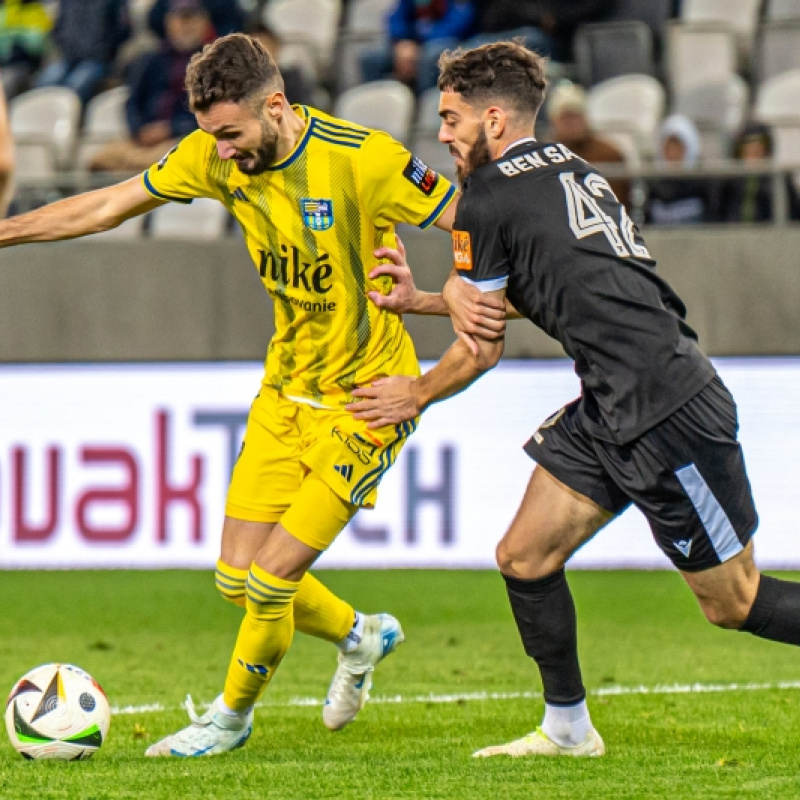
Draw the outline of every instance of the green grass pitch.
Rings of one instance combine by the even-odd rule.
[[[800,651],[709,626],[677,574],[666,572],[572,572],[570,578],[579,614],[579,640],[594,722],[607,743],[604,759],[471,759],[474,749],[520,736],[540,722],[539,675],[520,647],[500,577],[492,572],[403,571],[318,573],[328,585],[365,611],[389,610],[402,620],[408,641],[376,671],[373,698],[353,725],[334,735],[322,726],[319,706],[336,662],[333,646],[299,635],[257,712],[253,737],[244,749],[221,757],[194,760],[144,759],[147,744],[187,723],[180,704],[188,691],[200,706],[219,692],[241,612],[217,598],[210,572],[94,572],[0,572],[0,690],[7,691],[21,674],[41,662],[75,662],[103,683],[112,705],[129,712],[114,715],[108,740],[92,760],[77,763],[25,762],[4,739],[0,745],[0,799],[146,800],[284,798],[444,799],[489,798],[800,798]],[[679,692],[673,687],[690,685],[715,691]]]

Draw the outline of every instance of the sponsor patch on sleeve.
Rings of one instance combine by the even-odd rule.
[[[418,158],[412,155],[402,174],[425,195],[430,196],[435,188],[439,179],[439,175]]]
[[[452,230],[451,234],[452,238],[454,263],[456,269],[460,271],[468,271],[473,269],[470,234],[466,231]]]
[[[160,170],[165,166],[170,156],[179,148],[177,144],[169,150],[157,163],[157,169]]]

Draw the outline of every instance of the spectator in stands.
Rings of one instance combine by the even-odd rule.
[[[363,81],[372,81],[392,77],[410,86],[420,93],[435,86],[438,75],[438,59],[442,51],[456,47],[474,31],[475,4],[469,0],[399,0],[395,8],[388,17],[388,42],[378,50],[369,50],[361,56],[360,63]]]
[[[690,225],[718,221],[718,203],[719,185],[717,181],[693,176],[690,171],[698,165],[701,152],[701,142],[699,133],[693,122],[687,116],[676,114],[665,119],[660,129],[657,162],[662,169],[674,169],[678,172],[689,172],[687,174],[661,178],[651,182],[648,188],[648,197],[645,213],[645,222],[655,225]]]
[[[282,64],[280,60],[280,54],[282,43],[277,33],[263,22],[261,15],[254,15],[245,24],[244,32],[257,39],[267,50],[279,66],[284,80],[285,94],[291,104],[315,105],[315,89],[308,75],[300,66]]]
[[[74,90],[85,105],[96,92],[102,81],[108,77],[119,46],[128,38],[131,32],[127,0],[60,0],[58,15],[50,38],[58,50],[58,57],[46,65],[36,81],[37,86],[65,86]]]
[[[774,210],[773,193],[775,189],[772,176],[755,174],[733,178],[724,184],[721,205],[721,215],[724,222],[751,223],[769,222],[773,220]],[[733,159],[752,165],[769,165],[773,155],[773,140],[770,128],[762,123],[750,122],[743,127],[735,141],[733,149]],[[787,195],[787,212],[792,219],[797,219],[800,211],[797,194],[790,176],[786,177],[785,184]]]
[[[598,20],[609,15],[614,3],[609,0],[485,0],[478,4],[478,35],[467,43],[469,48],[503,39],[522,38],[525,46],[538,53],[552,57],[556,61],[569,61],[571,57],[571,42],[575,30],[580,23]]]
[[[0,79],[6,99],[10,99],[28,88],[32,77],[41,64],[52,22],[44,3],[33,0],[0,0]]]
[[[244,12],[236,0],[200,0],[209,16],[214,32],[213,38],[235,32],[242,32],[246,20]],[[159,38],[163,39],[167,37],[166,19],[170,6],[170,0],[155,0],[148,15],[148,25]]]
[[[214,36],[208,12],[200,0],[170,0],[166,21],[166,38],[160,50],[143,55],[131,68],[130,95],[126,105],[126,117],[131,136],[129,140],[111,143],[98,152],[90,164],[92,170],[134,172],[147,168],[182,138],[196,128],[196,121],[188,106],[188,99],[184,85],[185,72],[192,55]]]
[[[582,87],[567,81],[555,85],[550,94],[547,108],[550,125],[550,138],[567,146],[578,156],[601,169],[603,164],[624,165],[625,161],[624,156],[614,144],[597,134],[592,128],[588,120],[586,94]],[[627,207],[630,199],[630,181],[618,178],[610,178],[608,182],[620,202]]]

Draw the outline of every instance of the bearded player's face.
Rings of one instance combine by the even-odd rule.
[[[440,142],[447,145],[455,161],[457,176],[462,185],[468,175],[478,167],[492,160],[482,119],[475,109],[463,100],[459,93],[444,91],[440,95],[439,114],[442,120],[438,136]]]
[[[244,103],[221,102],[215,104],[205,112],[198,112],[196,115],[199,126],[216,139],[217,153],[222,160],[233,160],[241,172],[247,175],[259,175],[275,164],[279,138],[277,126],[264,112],[258,114],[250,107]]]

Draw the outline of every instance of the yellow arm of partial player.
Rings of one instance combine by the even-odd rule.
[[[0,222],[0,248],[25,243],[51,241],[74,238],[114,228],[127,219],[147,212],[165,203],[148,194],[138,176],[112,186],[70,197]]]

